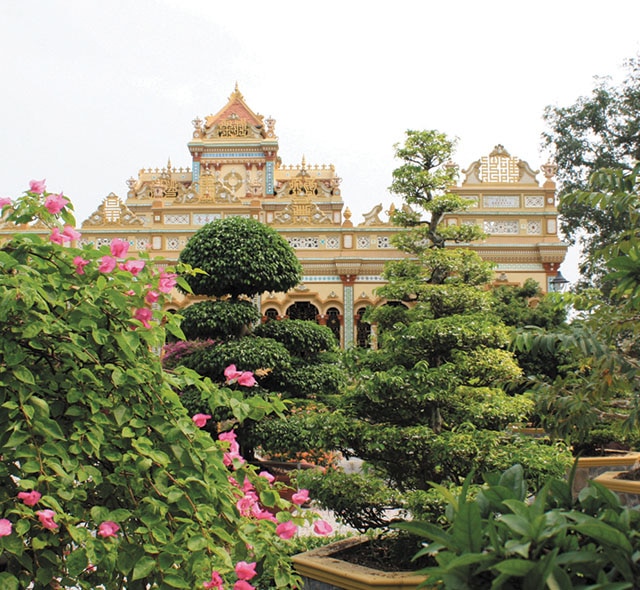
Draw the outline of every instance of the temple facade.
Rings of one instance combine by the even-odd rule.
[[[171,266],[191,236],[206,223],[236,215],[254,218],[273,227],[293,246],[305,271],[301,283],[287,293],[264,293],[257,302],[265,319],[294,318],[314,319],[331,327],[343,347],[368,345],[369,328],[359,320],[367,307],[387,304],[375,292],[383,283],[380,275],[386,262],[406,256],[391,245],[391,237],[400,230],[388,221],[390,212],[377,203],[361,221],[355,221],[342,199],[340,180],[333,165],[311,165],[303,160],[298,164],[283,164],[279,157],[275,121],[251,111],[237,87],[219,113],[195,119],[188,147],[191,157],[191,168],[175,168],[169,161],[165,167],[139,170],[137,178],[129,178],[126,199],[110,193],[96,211],[81,224],[82,240],[101,246],[116,237],[129,241],[131,253],[143,251]],[[463,181],[451,190],[474,201],[470,210],[447,217],[446,224],[479,224],[488,236],[484,242],[469,246],[496,265],[495,284],[519,284],[532,277],[546,290],[564,258],[568,246],[558,238],[554,166],[542,166],[543,184],[528,164],[511,155],[500,145],[494,151],[462,170]],[[176,292],[171,305],[176,311],[190,303],[190,299]]]

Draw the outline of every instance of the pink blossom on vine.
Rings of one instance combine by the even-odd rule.
[[[112,255],[117,258],[124,258],[128,251],[129,247],[129,243],[118,238],[114,238],[111,242],[110,246],[110,250]]]
[[[256,574],[255,567],[256,569],[256,562],[249,563],[245,561],[240,561],[235,565],[235,570],[236,574],[240,580],[249,580],[253,578]]]
[[[99,272],[107,274],[111,272],[115,269],[117,262],[115,258],[111,256],[105,255],[100,260],[98,268]]]
[[[117,533],[120,529],[120,526],[116,523],[112,521],[103,521],[99,526],[97,534],[104,538],[113,537],[117,537]]]
[[[133,276],[137,276],[141,270],[143,270],[145,266],[145,260],[129,260],[120,265],[121,270],[130,272]]]
[[[35,490],[29,492],[19,492],[17,495],[18,499],[22,500],[25,505],[32,507],[36,505],[39,501],[41,497],[41,493]]]
[[[73,258],[73,263],[75,267],[77,274],[81,275],[85,274],[84,267],[90,263],[90,261],[82,258],[81,256],[77,256]]]
[[[314,522],[313,529],[315,533],[322,536],[330,534],[333,530],[333,526],[324,520],[318,520]]]
[[[174,273],[168,273],[163,271],[160,275],[158,286],[158,290],[164,293],[170,293],[177,283],[176,279],[177,275]]]
[[[300,489],[299,491],[293,494],[291,498],[292,502],[296,504],[301,505],[305,503],[309,500],[309,494],[307,489]]]
[[[290,521],[285,522],[281,523],[276,527],[276,534],[283,539],[290,539],[296,534],[297,530],[297,526],[294,522]]]
[[[37,194],[42,194],[46,189],[46,182],[44,178],[43,180],[39,181],[35,180],[31,180],[29,184],[30,186],[30,191]]]
[[[145,328],[150,328],[151,324],[149,323],[152,318],[152,310],[148,308],[139,308],[134,311],[133,317],[141,322]]]
[[[245,580],[239,580],[234,583],[233,590],[255,590],[255,587]]]
[[[200,428],[204,427],[209,419],[211,419],[212,415],[199,413],[193,416],[192,419],[195,425],[199,427]]]
[[[2,198],[0,198],[0,209],[2,209],[6,206],[12,204],[12,200],[10,198],[6,197]]]
[[[0,519],[0,537],[9,536],[12,532],[12,524],[8,519],[2,518],[4,519]]]
[[[220,575],[217,571],[213,571],[211,575],[211,581],[204,582],[203,585],[204,588],[210,590],[223,590],[223,580]]]
[[[62,193],[58,194],[49,194],[46,198],[44,204],[45,207],[50,214],[54,215],[58,213],[69,203],[68,199],[64,197]]]
[[[54,520],[56,514],[53,510],[49,509],[44,509],[46,510],[36,511],[36,515],[37,515],[43,527],[49,530],[54,530],[58,529],[58,524]]]

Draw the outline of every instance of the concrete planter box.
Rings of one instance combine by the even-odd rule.
[[[302,576],[304,582],[303,590],[364,590],[368,589],[387,590],[414,590],[424,581],[425,577],[409,572],[384,572],[350,563],[333,557],[333,554],[368,541],[366,536],[350,538],[335,542],[320,548],[293,556],[292,560],[297,573]]]
[[[632,469],[635,464],[640,461],[640,453],[636,452],[627,452],[594,457],[582,457],[578,458],[578,464],[572,490],[575,496],[587,485],[588,481],[594,480],[600,475],[608,471],[624,471]]]
[[[607,471],[597,476],[594,481],[603,485],[608,489],[616,493],[620,499],[622,504],[631,507],[640,505],[640,481],[618,479],[617,476],[625,471]]]

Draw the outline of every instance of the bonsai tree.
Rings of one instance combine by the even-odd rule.
[[[279,495],[240,455],[233,431],[215,438],[200,428],[209,417],[188,415],[176,392],[189,385],[201,391],[213,407],[228,407],[234,413],[258,416],[282,409],[280,401],[234,404],[232,392],[189,371],[163,372],[157,352],[168,332],[182,336],[174,316],[159,311],[166,295],[181,278],[170,272],[157,272],[148,258],[127,258],[128,244],[117,239],[100,248],[69,246],[81,236],[73,227],[72,207],[65,196],[46,192],[44,182],[34,182],[22,198],[0,200],[3,223],[35,224],[41,233],[18,234],[0,248],[0,418],[3,428],[0,434],[0,587],[9,589],[96,588],[139,590],[150,588],[216,588],[242,581],[242,588],[296,586],[286,554],[285,542],[307,518]]]
[[[513,437],[505,430],[510,423],[526,421],[534,406],[529,396],[507,394],[502,385],[519,380],[522,373],[509,349],[510,331],[492,311],[491,298],[485,286],[493,274],[491,266],[470,249],[445,246],[481,235],[477,227],[443,225],[445,215],[467,205],[463,199],[446,191],[453,182],[455,169],[448,164],[455,145],[439,132],[408,132],[405,146],[396,146],[396,154],[405,162],[395,172],[391,190],[402,195],[408,205],[419,206],[421,211],[404,212],[396,217],[410,228],[398,237],[398,246],[411,256],[388,263],[383,274],[388,283],[377,292],[389,300],[410,302],[411,308],[378,308],[368,313],[368,321],[379,323],[379,348],[354,359],[350,385],[337,404],[337,413],[324,421],[331,435],[341,437],[340,451],[362,458],[372,469],[361,484],[369,489],[377,477],[380,489],[389,484],[388,498],[399,491],[407,494],[428,489],[430,481],[459,484],[469,472],[502,470],[519,461],[536,484],[552,474],[563,475],[570,461],[570,453],[530,438]],[[337,484],[329,491],[324,482],[308,480],[315,476],[302,474],[303,482],[330,505],[341,501]],[[361,512],[346,516],[360,528],[379,525],[385,504],[379,503],[373,519],[364,519]]]
[[[194,303],[184,311],[181,325],[188,339],[202,341],[186,346],[176,343],[166,349],[165,364],[186,366],[215,381],[220,379],[225,367],[234,364],[254,373],[257,385],[250,389],[235,387],[236,403],[241,404],[248,394],[258,399],[276,391],[284,398],[307,398],[326,388],[337,388],[342,378],[332,358],[323,357],[322,353],[330,354],[338,348],[330,328],[306,321],[281,321],[254,327],[261,315],[250,299],[266,291],[278,291],[290,289],[300,281],[302,269],[294,251],[283,237],[269,227],[252,219],[232,216],[206,225],[191,238],[180,255],[180,261],[199,270],[183,277],[195,294],[218,298]],[[213,431],[223,422],[228,425],[232,417],[228,411],[211,408],[198,390],[191,388],[183,392],[182,400],[192,411],[211,414],[216,422],[208,426]],[[253,459],[256,446],[264,447],[268,439],[258,434],[255,420],[246,415],[237,430],[242,453],[249,459]],[[177,361],[175,352],[181,353]]]

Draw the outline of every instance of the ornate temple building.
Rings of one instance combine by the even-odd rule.
[[[83,241],[107,245],[115,236],[130,241],[130,253],[144,250],[172,265],[192,234],[208,222],[234,215],[251,217],[272,226],[292,244],[305,270],[302,282],[288,293],[264,293],[258,302],[264,318],[311,318],[330,326],[344,347],[368,344],[368,325],[358,322],[367,307],[387,303],[375,294],[382,282],[381,275],[385,262],[405,256],[391,245],[391,237],[399,230],[388,222],[388,214],[379,203],[358,223],[345,206],[340,189],[340,180],[333,165],[285,164],[280,161],[274,120],[252,112],[237,87],[219,113],[195,119],[189,149],[192,161],[191,168],[174,168],[170,162],[163,168],[141,169],[136,178],[129,178],[126,199],[110,193],[81,227]],[[490,154],[472,163],[462,174],[464,180],[451,191],[473,199],[476,204],[466,212],[447,217],[447,224],[479,224],[489,237],[482,243],[471,245],[485,259],[496,263],[496,284],[520,284],[530,276],[547,289],[565,255],[567,247],[558,237],[553,166],[542,166],[545,182],[540,186],[530,165],[512,156],[500,145]],[[176,292],[171,306],[177,310],[191,302]]]

